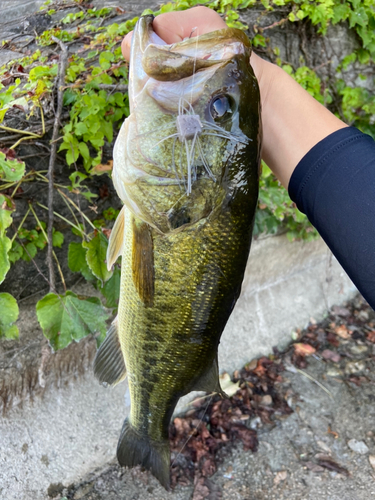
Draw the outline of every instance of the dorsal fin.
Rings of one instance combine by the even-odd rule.
[[[125,212],[126,208],[124,204],[116,220],[111,232],[108,245],[106,258],[107,264],[107,269],[110,271],[113,265],[117,259],[122,253],[124,238]]]
[[[109,329],[106,338],[97,352],[94,362],[94,373],[96,378],[102,383],[106,383],[113,386],[123,380],[126,376],[126,367],[118,336],[118,317],[116,316]]]
[[[153,241],[150,227],[144,222],[133,219],[133,238],[132,261],[132,269],[133,281],[140,297],[146,307],[150,307],[153,305],[154,295],[154,264]]]

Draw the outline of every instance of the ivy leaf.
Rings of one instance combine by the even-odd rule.
[[[79,151],[76,147],[72,145],[72,149],[68,149],[66,155],[66,159],[67,163],[69,166],[77,160],[79,156]]]
[[[101,292],[106,299],[106,303],[105,304],[107,308],[117,308],[120,294],[120,287],[121,271],[116,267],[111,278],[107,281],[101,289]]]
[[[77,100],[77,91],[69,88],[66,90],[65,91],[63,97],[63,105],[66,106],[67,106],[73,103]]]
[[[53,246],[56,246],[60,248],[64,241],[64,237],[62,233],[58,231],[54,230],[53,233],[52,238],[52,242]]]
[[[91,270],[96,277],[100,280],[102,284],[107,281],[112,276],[113,272],[107,270],[106,261],[106,254],[108,245],[108,241],[104,234],[100,231],[97,231],[94,237],[89,243],[83,242],[84,249],[87,247],[86,260]]]
[[[70,242],[68,250],[68,265],[72,272],[80,272],[88,282],[94,279],[94,276],[91,271],[88,265],[86,260],[86,256],[87,250],[83,247],[81,243]]]
[[[112,62],[114,58],[114,54],[108,51],[105,51],[101,53],[99,57],[99,64],[104,70],[108,70],[111,66],[111,62]]]
[[[5,234],[5,230],[11,225],[12,221],[11,213],[14,211],[14,206],[11,199],[7,197],[4,195],[0,194],[0,236],[3,236]]]
[[[95,297],[83,298],[78,296],[72,292],[67,291],[65,295],[57,295],[53,293],[49,293],[37,303],[36,309],[38,320],[46,337],[50,342],[54,350],[61,349],[69,345],[73,340],[78,341],[90,334],[100,332],[103,336],[107,328],[106,323],[108,316],[103,307],[99,299]]]
[[[71,242],[68,249],[68,265],[72,272],[80,272],[82,268],[86,265],[87,267],[86,256],[86,250],[83,248],[81,243]]]
[[[37,238],[34,240],[34,244],[38,247],[37,248],[41,249],[45,248],[46,244],[47,244],[47,240],[45,238],[43,233],[39,233]]]
[[[19,310],[18,305],[16,300],[13,296],[8,293],[0,293],[0,309],[1,313],[0,318],[0,338],[3,337],[10,339],[18,338],[19,334],[18,327],[14,324],[17,319],[19,314]]]
[[[85,160],[89,160],[90,158],[90,153],[87,144],[83,142],[80,142],[78,148],[79,146],[79,149],[80,153]]]
[[[360,7],[361,8],[356,8],[355,10],[350,12],[349,17],[349,25],[352,29],[355,25],[359,25],[365,28],[368,22],[368,17],[366,12],[364,8]]]
[[[28,262],[35,257],[35,256],[37,252],[37,248],[35,244],[31,242],[30,242],[25,245],[25,247],[24,252],[22,257],[23,259],[24,260]]]
[[[78,122],[75,126],[75,131],[76,135],[82,136],[83,135],[87,133],[88,131],[87,125],[83,122]]]
[[[19,181],[23,176],[25,172],[25,162],[19,161],[16,159],[7,158],[5,154],[0,151],[0,179],[11,182],[15,181]]]
[[[4,235],[5,236],[0,236],[0,282],[1,284],[4,280],[6,275],[10,267],[10,263],[8,253],[12,245],[11,241],[8,237]]]
[[[21,245],[16,241],[13,241],[11,248],[8,255],[9,259],[10,262],[14,263],[20,259],[22,257],[23,253],[23,249]]]
[[[74,188],[81,188],[81,182],[87,178],[88,176],[80,172],[73,172],[69,177],[70,180],[72,184],[71,187]]]

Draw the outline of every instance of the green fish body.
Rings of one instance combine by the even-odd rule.
[[[139,19],[133,36],[129,88],[131,113],[123,125],[115,145],[113,181],[124,206],[112,230],[107,257],[109,267],[122,254],[121,288],[118,314],[96,356],[94,368],[98,380],[114,385],[127,375],[131,400],[130,417],[124,421],[116,455],[121,465],[132,466],[140,464],[149,469],[168,490],[170,459],[168,432],[170,420],[179,398],[193,390],[221,392],[218,376],[217,351],[222,332],[239,296],[250,247],[254,216],[257,203],[261,129],[259,114],[259,89],[249,62],[251,48],[248,39],[241,31],[229,28],[165,46],[152,30],[152,15]]]

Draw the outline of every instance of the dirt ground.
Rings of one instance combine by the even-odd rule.
[[[296,333],[296,341],[284,352],[254,361],[235,374],[235,382],[239,382],[239,391],[228,400],[213,399],[207,408],[206,402],[184,418],[176,419],[171,429],[172,466],[171,471],[173,490],[167,493],[148,472],[139,469],[127,470],[119,467],[114,461],[101,470],[94,471],[77,485],[50,485],[49,496],[56,499],[83,500],[162,500],[217,500],[309,500],[367,500],[375,497],[375,314],[360,297],[344,307],[334,307],[322,323],[316,324],[313,319],[305,330]],[[228,386],[228,392],[238,386]]]

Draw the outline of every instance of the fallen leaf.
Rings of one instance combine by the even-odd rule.
[[[247,364],[245,368],[250,371],[252,371],[257,367],[258,361],[257,359],[253,359],[250,363]]]
[[[370,455],[369,458],[369,462],[373,469],[375,470],[375,455]]]
[[[107,238],[108,240],[112,231],[112,229],[102,228],[103,235],[104,234]]]
[[[330,332],[328,332],[326,336],[326,339],[332,346],[337,347],[341,344],[340,343],[337,337],[334,333]]]
[[[229,374],[225,372],[219,377],[220,385],[223,391],[230,397],[234,395],[238,390],[240,385],[239,381],[235,383],[234,382],[233,383]]]
[[[305,463],[305,465],[306,467],[313,472],[318,473],[324,472],[324,468],[321,466],[313,462],[309,461]]]
[[[103,199],[109,196],[109,192],[107,184],[104,183],[100,188],[99,186],[99,195],[101,199]]]
[[[339,362],[341,358],[340,354],[334,351],[327,349],[325,349],[321,354],[324,359],[332,361],[336,363],[338,363]]]
[[[205,478],[202,478],[202,477],[194,481],[194,488],[192,500],[203,500],[207,498],[209,494],[210,493],[208,488],[205,484]]]
[[[299,343],[297,343],[293,345],[296,355],[307,356],[314,354],[316,351],[316,349],[312,346],[309,344]]]
[[[288,475],[287,471],[279,471],[274,478],[273,483],[276,485],[278,485],[280,482],[285,481]]]
[[[113,160],[109,160],[108,163],[104,164],[99,164],[93,167],[90,172],[94,175],[100,175],[104,173],[112,171],[113,167]]]
[[[319,447],[321,449],[327,453],[331,454],[331,450],[323,441],[319,440],[318,439],[317,444]]]
[[[347,325],[341,325],[337,327],[336,327],[334,331],[340,338],[344,339],[348,339],[351,337],[351,333],[353,333],[345,326]]]
[[[337,306],[336,305],[332,307],[332,312],[336,315],[343,317],[347,317],[351,314],[348,308]]]
[[[272,405],[273,401],[271,396],[270,395],[266,395],[262,397],[261,402],[262,405],[266,405],[267,406]]]
[[[333,460],[328,457],[327,458],[321,459],[318,460],[318,465],[332,471],[348,476],[350,475],[348,470],[344,467],[343,467],[338,464]]]

